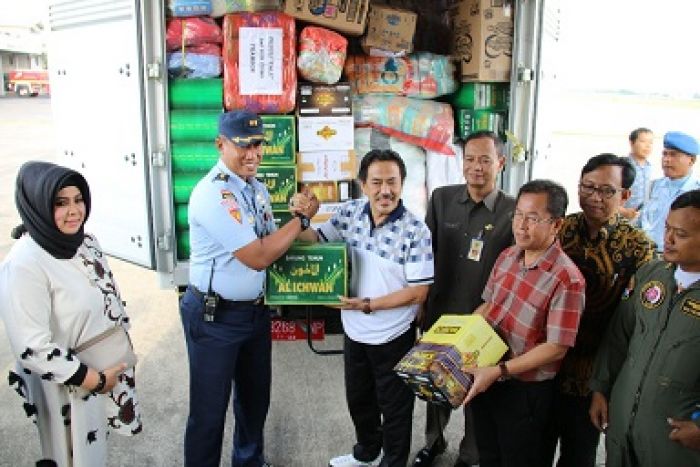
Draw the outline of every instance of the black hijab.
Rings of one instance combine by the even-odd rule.
[[[47,162],[30,161],[22,165],[17,176],[15,198],[16,206],[23,223],[12,230],[12,237],[18,239],[25,231],[45,250],[57,259],[68,259],[73,257],[84,239],[84,233],[83,226],[90,213],[90,192],[86,179],[80,174],[73,170]],[[77,233],[71,235],[65,234],[59,230],[55,223],[54,216],[54,202],[59,191],[68,186],[76,186],[81,193],[85,204],[85,218],[82,225]]]

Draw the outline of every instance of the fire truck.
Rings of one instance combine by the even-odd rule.
[[[6,74],[5,81],[7,91],[23,97],[32,97],[40,95],[49,95],[50,91],[49,80],[49,72],[46,70],[14,70]]]

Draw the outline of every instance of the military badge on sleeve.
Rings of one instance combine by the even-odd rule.
[[[659,306],[664,300],[666,293],[664,284],[662,282],[653,280],[643,285],[640,292],[640,298],[643,306],[648,309],[653,309]]]
[[[682,312],[686,314],[695,318],[700,318],[700,301],[690,298],[689,298],[684,301],[681,308]]]
[[[225,207],[228,211],[230,216],[239,223],[242,223],[242,218],[240,208],[233,193],[228,190],[221,190],[221,197],[222,195],[221,205]]]

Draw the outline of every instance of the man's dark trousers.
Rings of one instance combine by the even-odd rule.
[[[350,414],[355,427],[357,442],[353,449],[353,454],[358,461],[369,461],[375,459],[383,447],[384,453],[381,467],[406,467],[411,445],[411,435],[414,400],[413,391],[393,372],[393,367],[411,349],[415,342],[415,329],[413,325],[409,330],[388,343],[376,345],[362,344],[345,337],[344,352],[346,397]]]
[[[185,465],[189,467],[218,467],[220,463],[222,440],[226,413],[230,402],[232,385],[235,381],[233,408],[235,421],[232,463],[233,467],[259,467],[264,463],[263,444],[263,432],[270,401],[271,361],[270,313],[265,306],[244,304],[218,305],[215,322],[205,322],[203,318],[204,302],[188,289],[181,300],[180,309],[188,354],[190,378],[190,395],[189,414],[185,435]]]
[[[471,403],[474,417],[480,467],[539,467],[546,466],[545,432],[550,422],[554,385],[552,380],[537,382],[525,382],[512,379],[502,382],[496,382],[484,392],[475,397]]]
[[[553,414],[552,425],[547,447],[551,466],[555,454],[557,441],[560,441],[559,458],[556,467],[595,467],[597,451],[600,439],[600,434],[590,420],[589,411],[591,400],[591,395],[585,396],[579,396],[564,394],[559,390],[555,390],[553,406]]]

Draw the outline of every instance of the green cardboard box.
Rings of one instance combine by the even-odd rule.
[[[455,109],[456,117],[457,134],[461,138],[465,138],[470,134],[477,131],[485,130],[492,131],[500,135],[504,134],[507,124],[507,114],[504,112],[480,109]]]
[[[273,211],[273,219],[277,228],[279,229],[292,219],[292,213],[288,211]]]
[[[256,176],[260,182],[265,184],[270,194],[271,200],[271,206],[273,210],[287,210],[289,201],[295,192],[297,182],[296,169],[296,165],[260,165]]]
[[[272,305],[335,305],[340,303],[338,296],[347,296],[348,271],[346,243],[320,243],[310,244],[296,243],[281,257],[267,269],[265,296],[266,303]]]
[[[266,141],[263,147],[263,164],[295,164],[296,160],[296,134],[295,117],[291,115],[262,115],[264,133]]]

